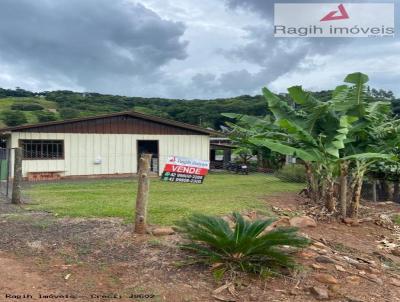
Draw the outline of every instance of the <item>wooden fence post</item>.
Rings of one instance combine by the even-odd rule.
[[[142,154],[139,162],[138,189],[136,202],[135,225],[134,232],[140,234],[145,234],[147,230],[146,231],[147,225],[147,208],[149,192],[149,181],[150,165],[152,154]]]
[[[22,150],[21,148],[17,148],[15,149],[14,150],[14,168],[12,196],[11,203],[14,204],[20,204],[22,203],[21,198],[21,194],[22,174]]]

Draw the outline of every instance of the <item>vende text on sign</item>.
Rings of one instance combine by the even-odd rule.
[[[176,165],[170,164],[166,164],[165,168],[164,169],[165,172],[182,173],[198,175],[205,175],[208,173],[208,169],[195,167],[187,166]]]

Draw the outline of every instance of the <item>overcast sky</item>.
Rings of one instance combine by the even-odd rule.
[[[259,94],[262,86],[267,86],[277,92],[281,92],[291,85],[301,85],[310,90],[328,89],[340,84],[346,73],[360,71],[369,74],[373,87],[393,90],[400,97],[400,38],[327,38],[313,39],[273,38],[273,2],[321,2],[323,1],[216,0],[0,0],[0,87],[7,88],[19,87],[35,91],[64,89],[136,96],[179,98],[210,98],[235,96],[245,94]],[[400,16],[397,7],[396,16]]]

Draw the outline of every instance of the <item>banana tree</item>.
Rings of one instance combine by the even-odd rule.
[[[310,93],[306,92],[299,86],[295,86],[288,89],[289,95],[296,105],[297,110],[291,110],[283,100],[265,88],[263,91],[268,103],[270,109],[283,129],[292,135],[291,142],[302,148],[309,148],[320,155],[312,160],[305,159],[298,155],[304,161],[309,181],[309,190],[314,200],[325,199],[327,208],[331,210],[335,209],[334,185],[338,169],[339,150],[343,149],[347,134],[350,126],[357,118],[350,116],[341,116],[336,113],[333,107],[332,101],[324,102],[317,99]],[[287,123],[288,119],[296,124],[301,130],[293,136],[294,133],[290,131],[290,124]],[[341,90],[338,88],[333,95],[340,94]]]
[[[256,146],[263,147],[284,155],[291,155],[303,160],[306,167],[310,196],[317,201],[324,195],[326,202],[326,207],[333,212],[335,208],[334,189],[337,161],[339,157],[339,150],[343,148],[349,126],[355,119],[349,116],[338,117],[330,108],[330,103],[321,102],[297,85],[288,89],[289,95],[299,107],[297,111],[284,100],[264,87],[263,93],[268,103],[268,107],[274,116],[274,122],[270,119],[257,119],[253,117],[234,115],[224,115],[245,122],[253,127],[243,129],[239,123],[229,126],[246,134],[248,142]],[[321,190],[321,186],[326,187],[326,194]]]
[[[368,76],[361,73],[355,73],[347,75],[344,81],[350,85],[343,85],[336,88],[332,100],[332,104],[334,109],[338,115],[352,115],[358,119],[352,126],[348,135],[349,139],[346,140],[346,146],[342,151],[343,159],[341,162],[341,201],[342,215],[346,217],[347,201],[347,196],[350,195],[350,216],[356,217],[358,213],[364,176],[370,166],[379,160],[388,160],[394,158],[391,150],[396,141],[389,138],[398,126],[399,122],[393,119],[390,115],[390,103],[386,102],[371,102],[368,97],[366,84],[368,81]],[[347,175],[349,171],[349,167],[351,167],[352,182],[350,188],[350,194],[347,194]]]
[[[268,115],[262,118],[240,114],[232,113],[222,113],[222,115],[235,120],[235,123],[227,122],[226,123],[230,130],[229,135],[230,138],[238,148],[235,152],[241,154],[243,150],[252,151],[257,157],[258,163],[258,167],[262,169],[267,168],[280,168],[284,162],[284,157],[276,152],[271,152],[271,150],[267,148],[254,145],[248,140],[252,137],[261,133],[271,136],[279,136],[284,137],[285,134],[276,132],[279,128],[273,124],[272,119],[273,117]]]
[[[399,142],[393,136],[398,137],[399,122],[390,117],[388,104],[384,102],[370,102],[366,93],[367,76],[361,73],[352,73],[345,78],[346,85],[338,86],[333,92],[330,100],[323,102],[317,99],[310,93],[306,92],[299,86],[295,86],[288,89],[288,94],[296,106],[289,104],[286,100],[264,88],[263,93],[267,101],[269,109],[273,114],[273,118],[260,119],[246,116],[239,118],[246,121],[246,125],[230,124],[236,129],[246,133],[246,141],[255,146],[263,147],[284,155],[290,155],[302,159],[305,163],[311,195],[315,201],[323,199],[328,210],[334,211],[336,207],[334,188],[337,177],[340,175],[341,194],[341,210],[344,217],[347,213],[347,174],[352,174],[350,211],[353,216],[357,215],[361,193],[363,177],[370,166],[378,160],[392,160],[390,149]],[[238,120],[239,116],[230,116]]]
[[[307,170],[311,166],[315,167],[310,180],[315,195],[318,191],[315,177],[319,177],[325,190],[325,205],[329,211],[335,211],[336,207],[336,202],[334,192],[335,179],[337,174],[337,165],[339,158],[339,150],[345,147],[343,142],[346,138],[345,131],[350,125],[351,118],[343,116],[337,130],[337,135],[330,138],[319,136],[316,140],[300,126],[287,120],[280,120],[279,125],[289,133],[290,140],[285,142],[261,137],[255,137],[249,141],[267,147],[276,152],[297,157],[303,160],[306,164]],[[317,199],[320,196],[312,196]]]

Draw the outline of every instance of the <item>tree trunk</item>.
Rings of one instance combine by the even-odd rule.
[[[388,192],[389,192],[388,200],[393,201],[394,199],[394,184],[391,182],[387,182],[388,184],[388,188],[389,188]]]
[[[383,192],[384,190],[382,180],[378,180],[376,181],[377,187],[377,199],[380,200],[385,200],[384,197],[384,192]]]
[[[390,200],[390,186],[389,186],[387,181],[385,180],[381,180],[382,196],[383,198],[382,199],[386,201]]]
[[[348,169],[348,163],[346,162],[341,162],[340,169],[340,204],[342,217],[345,218],[347,215],[347,193],[348,185],[347,181]]]
[[[372,194],[373,202],[377,202],[377,181],[374,179],[372,182]]]
[[[150,163],[152,155],[150,154],[142,154],[139,162],[139,166],[138,189],[136,202],[135,225],[135,230],[134,228],[135,233],[141,234],[145,234],[147,229],[147,208],[149,192],[149,183]]]
[[[393,194],[393,201],[395,202],[399,202],[399,182],[400,181],[396,180],[393,185],[394,185]]]
[[[319,198],[321,202],[325,202],[326,204],[327,196],[328,187],[328,183],[327,179],[322,178],[325,176],[320,176],[320,178],[318,184],[318,198]]]
[[[14,150],[14,174],[13,183],[12,196],[11,203],[14,204],[20,204],[22,203],[21,198],[21,186],[23,177],[22,172],[22,156],[23,158],[22,150],[21,148],[17,148],[15,149]]]
[[[364,171],[357,176],[357,177],[355,185],[353,198],[350,209],[350,213],[351,217],[356,218],[358,217],[358,213],[360,204],[361,193],[363,181]]]
[[[258,171],[262,171],[263,169],[263,159],[262,152],[260,151],[258,151],[256,155],[257,157],[257,167]]]
[[[355,181],[356,177],[355,178],[355,173],[351,173],[350,177],[349,178],[349,183],[347,193],[347,200],[351,203],[353,199],[355,185]],[[348,209],[350,206],[350,204],[347,204]]]
[[[303,163],[305,164],[306,171],[307,183],[308,197],[315,202],[317,202],[317,196],[315,186],[315,182],[314,175],[312,169],[312,164],[308,162]]]
[[[326,199],[325,205],[329,212],[334,212],[336,209],[336,199],[334,195],[334,190],[335,184],[334,180],[330,177],[328,177],[326,181],[326,190],[325,201]]]

